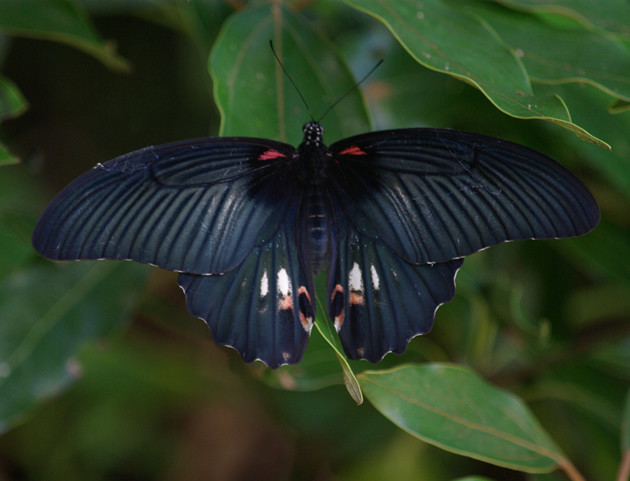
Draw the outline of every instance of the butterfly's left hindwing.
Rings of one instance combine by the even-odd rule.
[[[329,275],[329,314],[339,334],[346,354],[352,359],[366,359],[375,363],[380,361],[387,352],[403,353],[412,337],[431,331],[435,312],[440,305],[451,300],[455,293],[454,277],[464,261],[460,259],[442,263],[417,265],[406,262],[382,243],[370,239],[356,231],[345,219],[337,223],[337,247]]]
[[[295,209],[292,209],[281,226],[270,241],[253,249],[241,265],[224,274],[203,276],[181,273],[177,281],[186,294],[186,301],[189,312],[207,323],[216,343],[233,347],[247,363],[259,359],[272,368],[285,364],[292,364],[301,361],[314,320],[314,301],[311,274],[304,271],[300,262],[295,244],[296,240]]]

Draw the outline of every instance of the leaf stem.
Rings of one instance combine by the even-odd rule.
[[[567,474],[571,481],[587,481],[584,477],[577,469],[569,460],[565,458],[559,463],[559,467]]]
[[[630,448],[625,450],[620,466],[619,471],[617,478],[617,481],[626,481],[630,480]]]

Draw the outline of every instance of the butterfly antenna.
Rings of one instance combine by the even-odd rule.
[[[269,43],[272,51],[278,63],[286,76],[294,87],[305,106],[312,120],[314,120],[314,118],[311,110],[303,95],[297,85],[292,78],[280,59],[274,48],[272,40],[270,40]]]
[[[348,95],[354,90],[370,76],[379,66],[383,63],[384,59],[381,59],[358,81],[340,97],[331,105],[317,121],[318,123],[338,104]]]

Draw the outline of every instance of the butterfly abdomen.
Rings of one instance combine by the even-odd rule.
[[[327,261],[329,248],[330,228],[330,216],[328,207],[320,189],[315,188],[311,188],[306,190],[303,200],[303,223],[304,241],[306,244],[306,255],[311,268],[314,273],[319,273],[322,269]]]

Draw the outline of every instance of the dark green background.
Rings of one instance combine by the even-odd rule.
[[[285,110],[279,107],[275,81],[266,83],[278,69],[266,43],[279,32],[268,9],[243,2],[156,0],[130,1],[0,0],[0,79],[12,80],[28,103],[28,109],[0,110],[0,142],[22,163],[0,167],[0,480],[75,480],[406,479],[449,480],[480,474],[496,480],[563,480],[566,474],[525,474],[443,451],[398,429],[367,401],[357,407],[342,385],[339,363],[315,329],[304,364],[270,373],[263,365],[244,365],[234,351],[214,345],[204,324],[188,315],[174,274],[129,263],[50,263],[35,254],[29,244],[33,225],[44,206],[68,181],[98,163],[147,145],[220,133],[222,111],[224,135],[260,135],[297,142],[308,113],[284,78]],[[382,364],[352,363],[355,372],[413,363],[457,363],[469,367],[493,385],[511,391],[526,402],[543,427],[588,480],[615,479],[623,449],[629,450],[628,421],[622,422],[630,372],[630,71],[629,5],[611,0],[591,11],[589,2],[573,2],[571,10],[557,8],[564,2],[425,2],[424,19],[440,14],[434,28],[411,36],[378,9],[378,1],[302,1],[282,13],[280,53],[317,117],[334,101],[382,57],[385,64],[324,119],[327,141],[371,129],[420,125],[457,128],[507,138],[546,152],[575,172],[592,190],[602,209],[602,222],[594,232],[580,239],[505,244],[469,257],[457,278],[457,298],[439,310],[432,334],[413,340],[405,356],[388,356]],[[475,80],[487,92],[532,90],[531,98],[540,100],[540,116],[556,120],[519,120],[502,113],[474,86]],[[523,88],[513,85],[514,72],[498,75],[487,56],[499,36],[501,45],[527,41],[524,58],[505,50],[500,54],[523,64]],[[429,44],[451,61],[449,66],[422,56]],[[255,26],[271,22],[253,44],[243,15]],[[254,59],[237,71],[229,49]],[[495,32],[483,41],[471,42],[466,25],[477,36]],[[451,75],[455,64],[468,66],[464,74]],[[612,152],[574,134],[611,145]]]

